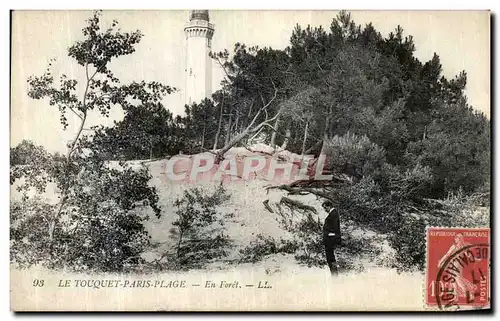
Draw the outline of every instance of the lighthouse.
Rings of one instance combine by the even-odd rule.
[[[214,25],[210,23],[209,14],[208,10],[191,10],[189,16],[189,20],[184,30],[186,38],[186,66],[185,73],[186,77],[185,94],[185,104],[190,104],[194,102],[199,102],[205,98],[211,96],[212,92],[212,60],[209,56],[211,49],[212,39],[214,32]]]

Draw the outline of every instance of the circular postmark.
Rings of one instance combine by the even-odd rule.
[[[440,310],[449,309],[457,310],[464,306],[472,308],[483,308],[489,304],[489,257],[490,243],[478,243],[464,246],[450,254],[444,261],[439,268],[437,275],[435,284],[439,285],[436,290],[436,299],[437,305]],[[458,294],[462,294],[461,299]]]

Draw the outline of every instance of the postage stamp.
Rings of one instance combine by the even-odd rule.
[[[454,310],[465,309],[488,308],[490,304],[490,228],[452,228],[432,227],[427,229],[427,265],[425,298],[427,307],[436,307],[442,310]]]

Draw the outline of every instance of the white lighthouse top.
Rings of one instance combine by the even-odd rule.
[[[209,22],[209,11],[207,10],[191,10],[190,15],[190,21],[195,20],[201,20]]]
[[[202,33],[202,36],[208,36],[211,40],[214,30],[214,25],[209,22],[209,10],[190,10],[189,20],[184,29],[186,33],[186,36],[200,36]]]

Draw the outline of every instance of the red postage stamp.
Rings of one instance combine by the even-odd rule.
[[[428,307],[436,307],[442,310],[489,308],[490,304],[490,228],[453,228],[431,227],[427,229],[427,255],[425,299]]]

